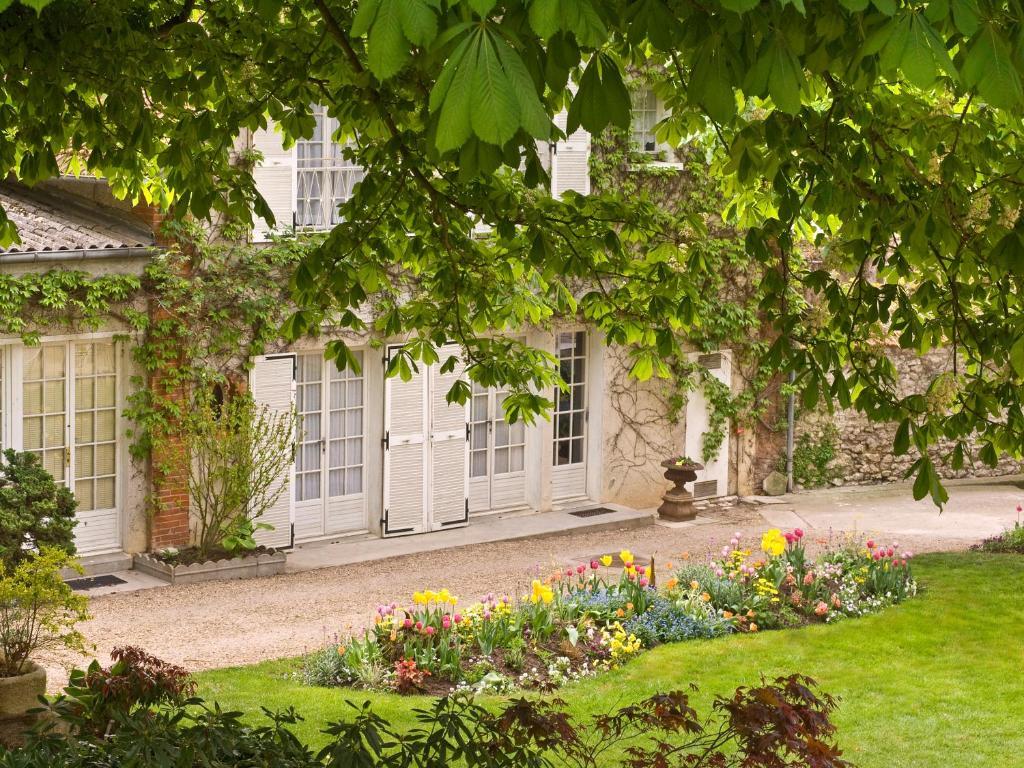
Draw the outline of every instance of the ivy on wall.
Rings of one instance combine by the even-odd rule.
[[[670,420],[679,420],[691,392],[701,387],[709,407],[709,425],[702,437],[701,459],[706,463],[718,454],[730,425],[740,428],[758,421],[772,431],[777,427],[762,420],[772,402],[778,370],[764,361],[769,342],[759,308],[763,299],[761,276],[746,255],[742,235],[724,224],[719,214],[724,203],[718,181],[709,174],[702,139],[696,136],[671,154],[639,152],[624,129],[611,128],[592,139],[591,176],[596,189],[619,188],[628,199],[646,198],[655,202],[680,243],[685,243],[693,273],[701,282],[692,311],[701,320],[681,341],[697,352],[732,351],[734,372],[744,383],[736,392],[698,363],[677,357],[664,361],[669,375],[665,380]],[[632,87],[644,82],[640,72]]]
[[[281,325],[290,309],[291,275],[302,254],[312,243],[298,240],[282,241],[263,248],[253,248],[240,240],[209,242],[197,227],[175,222],[172,233],[179,245],[153,257],[141,275],[92,275],[83,271],[55,269],[44,272],[0,276],[0,333],[19,335],[26,344],[37,344],[41,336],[53,329],[95,330],[112,322],[135,341],[130,348],[135,368],[125,414],[130,424],[130,451],[136,459],[174,455],[158,450],[174,438],[187,402],[181,395],[197,386],[237,387],[254,357],[279,341]]]

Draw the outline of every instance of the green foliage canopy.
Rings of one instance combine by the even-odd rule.
[[[895,450],[917,450],[915,495],[946,499],[927,447],[946,437],[954,468],[968,460],[966,440],[978,435],[986,463],[1021,450],[1024,317],[1018,299],[1024,254],[1022,127],[1024,6],[1016,0],[472,0],[186,0],[0,1],[0,167],[30,183],[57,174],[63,156],[109,178],[118,193],[173,203],[177,214],[271,215],[244,165],[231,162],[238,130],[265,126],[270,115],[288,140],[312,134],[311,103],[323,103],[342,125],[337,138],[357,137],[350,153],[370,172],[343,209],[344,221],[307,255],[294,280],[300,308],[285,327],[294,336],[328,325],[359,329],[365,322],[356,310],[372,308],[375,332],[414,337],[391,371],[400,373],[449,337],[463,342],[473,380],[512,385],[511,413],[527,416],[548,404],[534,393],[556,381],[551,360],[520,345],[479,335],[568,314],[587,319],[612,342],[635,344],[635,374],[663,375],[682,338],[711,319],[696,309],[701,266],[687,247],[702,225],[683,235],[646,196],[603,193],[551,199],[539,143],[559,137],[553,115],[567,107],[569,129],[629,125],[624,73],[635,66],[656,73],[656,90],[672,112],[658,130],[665,141],[705,144],[711,173],[720,180],[726,221],[746,229],[747,257],[765,274],[763,313],[777,333],[767,361],[795,370],[807,406],[824,398],[900,424]],[[881,347],[890,341],[922,352],[939,345],[954,349],[955,371],[936,379],[927,395],[904,396]],[[0,240],[17,236],[0,214]]]

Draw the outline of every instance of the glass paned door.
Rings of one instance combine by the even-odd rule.
[[[556,353],[559,363],[560,374],[567,386],[567,390],[557,389],[555,393],[555,404],[552,461],[552,498],[556,500],[583,497],[587,491],[586,445],[587,438],[587,337],[584,331],[560,332],[556,337]]]
[[[300,434],[297,451],[295,492],[296,540],[310,539],[364,526],[362,498],[364,473],[364,381],[362,373],[363,353],[355,352],[361,371],[339,370],[333,361],[325,360],[321,352],[298,355],[296,366],[296,405],[300,420]]]
[[[338,128],[337,120],[328,116],[324,107],[317,105],[313,109],[315,123],[313,135],[308,139],[299,139],[296,143],[296,225],[302,229],[318,230],[329,229],[340,222],[339,206],[351,197],[355,186],[363,177],[365,171],[344,156],[344,145],[333,141],[333,135]]]
[[[474,382],[470,410],[470,491],[471,511],[478,512],[521,504],[525,502],[525,484],[524,480],[526,431],[522,420],[511,424],[505,420],[503,404],[507,395],[506,391],[485,388]]]
[[[557,353],[561,376],[568,386],[568,391],[556,390],[555,424],[553,460],[555,465],[578,464],[583,463],[585,454],[586,392],[586,333],[582,332],[562,333],[558,335]]]
[[[116,397],[117,393],[115,348],[112,342],[74,344],[75,403],[74,436],[74,490],[79,510],[113,509],[116,505]]]
[[[23,450],[34,453],[39,456],[44,467],[58,483],[66,484],[66,467],[69,462],[69,449],[66,399],[67,395],[67,346],[62,343],[24,348],[23,361],[22,401],[23,407],[22,432]]]

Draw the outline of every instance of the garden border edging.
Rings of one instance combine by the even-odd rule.
[[[271,553],[263,553],[236,558],[222,559],[184,565],[174,565],[163,562],[149,553],[135,554],[133,561],[134,569],[173,584],[188,584],[219,580],[237,580],[273,576],[284,572],[286,561],[286,555],[282,550]]]

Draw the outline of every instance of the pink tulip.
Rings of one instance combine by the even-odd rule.
[[[804,534],[803,530],[799,528],[796,528],[793,533],[798,540],[803,538]]]
[[[573,570],[570,568],[566,570],[566,576],[571,577],[573,574]]]
[[[649,583],[647,579],[645,578],[640,578],[639,582],[638,582],[640,587],[647,587]]]
[[[581,564],[577,566],[576,570],[577,574],[581,575],[585,573],[586,571],[586,566],[582,564]]]
[[[866,547],[870,550],[870,549],[874,549],[875,545],[874,541],[869,539],[866,543]]]
[[[418,621],[415,623],[415,627],[418,631],[423,629],[423,625],[422,621]]]
[[[428,636],[432,636],[435,632],[435,628],[429,625],[425,628],[425,632]]]
[[[596,560],[592,560],[590,563],[590,568],[593,570],[598,570],[600,566],[600,563]]]
[[[461,614],[455,613],[454,618],[455,623],[460,623],[462,622],[462,618]]]
[[[404,628],[408,629],[412,627],[413,626],[413,622],[410,618],[406,618],[403,623]]]

